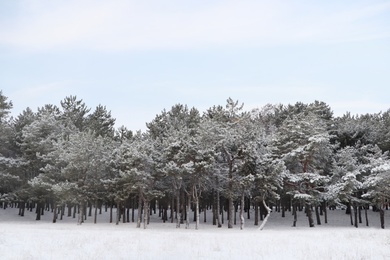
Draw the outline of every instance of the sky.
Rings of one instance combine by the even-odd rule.
[[[71,94],[82,100],[93,110],[99,104],[106,106],[116,120],[116,127],[123,125],[132,130],[146,130],[145,123],[150,122],[164,109],[168,110],[175,104],[185,104],[203,111],[215,105],[224,105],[229,97],[245,104],[245,109],[260,108],[267,104],[293,104],[297,102],[311,103],[317,100],[325,102],[330,106],[337,117],[349,111],[353,114],[376,113],[390,109],[390,0],[337,0],[319,1],[297,0],[242,0],[238,1],[220,0],[160,0],[115,0],[111,1],[95,0],[18,0],[12,1],[0,0],[0,89],[13,103],[12,115],[16,116],[29,106],[34,111],[46,104],[60,105],[60,101]]]

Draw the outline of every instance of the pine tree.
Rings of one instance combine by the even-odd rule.
[[[288,193],[292,195],[294,199],[304,201],[308,217],[310,227],[314,227],[314,221],[312,217],[311,207],[322,202],[324,196],[323,191],[325,185],[329,179],[327,176],[332,159],[333,146],[330,141],[331,137],[328,132],[325,122],[313,113],[292,115],[292,116],[286,119],[278,130],[278,134],[275,140],[275,146],[280,157],[284,161],[286,166],[290,173],[287,175],[286,182],[292,189]]]

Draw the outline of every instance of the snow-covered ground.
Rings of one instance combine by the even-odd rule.
[[[221,228],[203,222],[202,216],[200,230],[195,230],[193,221],[189,229],[185,229],[185,224],[178,230],[173,223],[161,223],[157,216],[153,216],[150,224],[146,230],[136,228],[135,223],[121,223],[117,225],[108,223],[108,216],[106,212],[98,216],[98,224],[92,224],[93,219],[89,218],[83,225],[76,225],[76,219],[66,217],[55,224],[51,223],[52,214],[46,211],[41,221],[35,221],[35,214],[27,212],[25,217],[19,217],[17,209],[10,208],[0,211],[0,259],[171,259],[325,259],[390,259],[390,228],[383,230],[379,228],[379,215],[374,212],[369,212],[370,227],[361,226],[356,228],[350,226],[349,218],[343,210],[329,211],[329,224],[309,228],[303,212],[298,213],[298,228],[291,227],[292,217],[288,212],[285,218],[281,218],[280,213],[273,213],[263,231],[259,231],[253,224],[253,213],[251,220],[246,220],[245,230],[240,230],[238,225],[231,229],[227,229],[227,223]],[[386,212],[386,222],[390,227],[390,212]]]

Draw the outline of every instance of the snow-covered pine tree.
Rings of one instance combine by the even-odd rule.
[[[213,129],[217,132],[213,134],[215,141],[215,147],[217,152],[216,161],[217,165],[220,169],[216,172],[222,173],[218,179],[218,183],[222,185],[218,188],[223,188],[223,193],[228,200],[228,228],[233,228],[234,214],[234,200],[240,197],[242,202],[243,193],[242,186],[239,181],[244,180],[245,176],[240,176],[239,172],[243,173],[244,160],[244,156],[247,146],[254,136],[250,123],[250,114],[243,110],[243,104],[239,105],[238,101],[234,101],[229,97],[225,108],[219,107],[214,107],[209,109],[205,116],[216,123],[216,127]]]
[[[385,227],[385,221],[384,216],[386,207],[389,205],[390,197],[390,160],[388,152],[383,153],[378,146],[371,146],[366,154],[366,160],[368,160],[363,170],[369,174],[364,178],[363,184],[363,188],[367,191],[363,196],[364,198],[371,199],[372,204],[379,209],[380,213],[380,220],[381,228],[384,229]]]
[[[107,137],[114,137],[115,129],[114,131],[115,120],[111,115],[111,111],[107,111],[106,106],[103,106],[99,104],[92,113],[87,116],[86,121],[86,127],[92,131],[98,136]]]
[[[320,204],[323,199],[323,194],[324,188],[329,179],[329,169],[332,159],[333,145],[330,141],[331,137],[328,132],[326,122],[315,114],[310,112],[303,112],[298,114],[289,116],[282,124],[279,128],[277,135],[274,140],[274,144],[277,149],[276,152],[284,162],[289,172],[285,179],[286,187],[290,188],[289,192],[295,200],[304,201],[310,227],[314,227],[314,222],[312,214],[312,206]]]
[[[90,110],[83,101],[82,99],[78,100],[76,96],[69,96],[67,97],[66,97],[60,102],[62,110],[61,113],[61,119],[63,122],[65,126],[72,127],[76,127],[79,131],[83,131],[86,126],[87,122],[87,114],[88,114]]]
[[[83,221],[86,206],[88,202],[96,202],[100,197],[104,190],[102,181],[105,177],[108,171],[111,147],[110,140],[99,136],[97,138],[93,132],[79,132],[77,130],[64,139],[57,140],[54,144],[54,149],[47,156],[43,157],[47,164],[43,170],[46,175],[52,174],[61,181],[66,182],[70,182],[76,185],[74,196],[79,205],[80,211],[78,222],[80,225]]]
[[[353,221],[351,207],[353,207],[355,215],[355,226],[358,227],[357,215],[358,207],[363,206],[365,203],[360,196],[363,187],[362,180],[363,167],[360,154],[361,147],[358,144],[357,147],[353,146],[354,147],[349,146],[342,148],[336,152],[332,174],[330,182],[326,188],[326,199],[331,203],[342,206],[347,205],[351,218],[351,225],[353,225]]]
[[[147,124],[148,132],[152,138],[156,140],[156,145],[160,147],[161,155],[159,167],[165,174],[165,185],[170,190],[170,194],[176,202],[176,205],[171,205],[171,208],[176,207],[176,227],[179,228],[181,223],[184,219],[182,214],[186,207],[186,202],[183,195],[187,190],[187,196],[191,195],[184,177],[185,169],[184,164],[189,162],[188,150],[189,144],[188,142],[190,137],[196,135],[200,119],[199,111],[195,108],[189,109],[185,105],[177,104],[171,108],[168,112],[164,110],[161,114],[156,116],[156,117],[151,123]]]
[[[116,181],[119,186],[119,190],[125,197],[117,196],[117,200],[121,200],[124,201],[131,194],[135,194],[139,197],[138,214],[137,227],[141,227],[141,204],[143,204],[144,214],[144,227],[145,229],[148,223],[150,204],[152,200],[163,196],[163,192],[159,188],[159,182],[162,180],[161,175],[161,171],[157,170],[156,151],[154,144],[155,141],[145,134],[138,133],[131,139],[133,140],[123,142],[121,146],[121,154],[119,171],[119,175]]]

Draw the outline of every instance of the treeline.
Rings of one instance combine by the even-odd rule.
[[[297,210],[305,209],[310,227],[314,227],[315,217],[319,222],[319,212],[325,212],[328,207],[345,206],[351,217],[351,224],[358,226],[358,214],[371,207],[380,212],[381,227],[384,228],[384,214],[389,202],[390,190],[390,160],[388,154],[390,147],[390,110],[382,113],[353,116],[348,113],[341,117],[334,117],[331,108],[323,102],[299,103],[292,105],[267,105],[257,110],[245,111],[242,104],[229,98],[225,106],[213,106],[202,114],[196,109],[179,104],[175,105],[168,111],[164,110],[148,123],[146,132],[132,132],[125,127],[115,128],[115,120],[105,106],[99,105],[93,111],[73,95],[60,101],[60,107],[48,104],[33,112],[29,107],[15,118],[9,117],[13,103],[0,91],[0,198],[3,209],[12,204],[19,207],[19,215],[23,216],[26,208],[36,210],[38,221],[44,209],[53,209],[53,223],[58,218],[57,214],[78,217],[79,225],[83,222],[89,207],[89,216],[95,207],[95,223],[98,208],[110,208],[112,222],[112,207],[117,208],[116,222],[132,209],[132,221],[137,208],[137,227],[148,223],[150,212],[158,206],[162,221],[176,221],[176,226],[189,222],[189,214],[193,209],[198,229],[200,212],[208,208],[212,209],[212,222],[220,227],[225,213],[229,228],[233,227],[235,211],[239,209],[240,227],[244,228],[244,211],[255,208],[255,224],[258,224],[259,212],[261,216],[269,216],[269,205],[275,205],[284,214],[287,209],[294,213],[294,227],[297,219]]]

